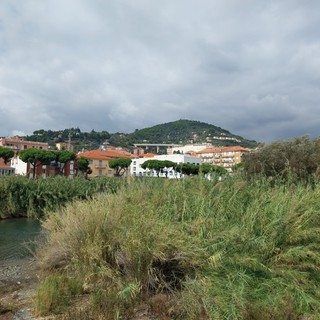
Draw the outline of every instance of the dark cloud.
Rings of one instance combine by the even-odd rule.
[[[320,18],[320,2],[291,0],[259,2],[255,1],[240,2],[235,0],[227,1],[164,0],[160,2],[119,0],[115,1],[62,0],[48,1],[24,0],[1,0],[0,5],[0,135],[9,135],[19,131],[30,133],[38,128],[55,129],[70,127],[79,127],[83,130],[101,130],[130,132],[135,129],[184,118],[208,122],[224,128],[236,134],[261,141],[269,141],[307,134],[314,137],[319,136],[320,110],[318,106],[320,95],[320,30],[317,25]]]

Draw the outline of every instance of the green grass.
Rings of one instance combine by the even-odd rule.
[[[45,232],[38,250],[38,258],[44,272],[43,282],[47,275],[58,272],[82,280],[82,287],[90,301],[86,310],[91,313],[96,312],[96,316],[107,313],[111,319],[118,317],[125,319],[143,302],[152,306],[152,299],[162,294],[168,295],[169,299],[164,303],[166,310],[161,312],[170,319],[300,319],[318,319],[320,315],[320,250],[320,185],[310,188],[302,185],[276,184],[271,188],[267,180],[244,181],[237,177],[227,179],[219,183],[196,177],[178,181],[162,179],[130,179],[116,194],[102,194],[87,202],[75,202],[55,214],[50,215],[43,225]]]

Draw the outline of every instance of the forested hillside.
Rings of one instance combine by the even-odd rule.
[[[209,143],[220,146],[240,145],[244,147],[257,147],[257,142],[252,140],[248,140],[229,132],[229,131],[213,125],[198,121],[180,120],[147,128],[136,130],[132,133],[110,133],[107,131],[98,132],[94,130],[90,132],[83,132],[78,128],[73,128],[56,131],[49,130],[47,131],[43,129],[34,131],[32,135],[24,137],[28,140],[35,141],[48,142],[52,147],[57,142],[70,140],[75,147],[75,151],[98,148],[102,144],[106,142],[112,145],[132,148],[133,144],[145,142],[152,143],[171,143],[176,144],[199,143]]]

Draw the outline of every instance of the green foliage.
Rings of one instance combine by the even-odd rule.
[[[118,158],[110,161],[109,162],[109,166],[110,168],[115,169],[115,176],[121,176],[126,172],[132,161],[131,159],[127,158]]]
[[[189,163],[183,163],[176,165],[176,171],[182,174],[189,175],[198,175],[199,171],[199,165],[197,165]]]
[[[80,172],[87,178],[88,175],[92,173],[92,171],[89,165],[89,160],[86,158],[82,156],[77,160],[78,169],[79,171]]]
[[[175,168],[176,165],[177,164],[173,162],[168,160],[153,160],[151,159],[146,161],[140,166],[144,169],[148,169],[152,171],[154,170],[159,177],[160,172],[165,172],[167,176],[167,169],[170,168]]]
[[[224,168],[219,166],[207,164],[201,164],[199,170],[199,172],[203,174],[216,173],[220,175],[224,175],[227,174],[227,170]]]
[[[320,310],[320,240],[319,236],[320,224],[320,186],[316,183],[313,188],[308,186],[276,183],[272,188],[266,179],[256,179],[245,183],[239,176],[226,178],[223,182],[209,181],[199,176],[180,180],[158,179],[132,179],[115,194],[100,195],[92,201],[74,203],[55,215],[51,215],[44,223],[45,234],[38,252],[38,258],[46,269],[58,268],[61,275],[83,279],[87,295],[92,297],[92,303],[87,305],[88,310],[99,310],[101,316],[107,314],[111,317],[133,318],[132,313],[143,302],[151,308],[153,300],[161,293],[167,295],[172,305],[154,318],[198,319],[318,319]]]
[[[58,150],[60,151],[55,151],[56,157],[56,162],[59,162],[60,164],[60,174],[63,174],[65,166],[67,162],[72,161],[76,159],[76,154],[73,152],[66,150]]]
[[[68,141],[70,136],[72,143],[75,147],[75,151],[81,151],[82,148],[89,149],[94,149],[99,147],[105,140],[109,139],[111,135],[107,131],[97,132],[94,129],[90,132],[83,132],[78,128],[68,128],[70,129],[59,130],[61,131],[44,130],[42,129],[34,131],[32,135],[24,137],[27,140],[34,141],[45,142],[54,147],[56,142]]]
[[[35,306],[36,312],[40,315],[50,313],[56,314],[61,313],[64,307],[68,306],[72,298],[81,293],[82,291],[82,284],[80,279],[75,279],[71,277],[56,275],[50,275],[44,280],[38,288],[36,293],[35,300]]]
[[[66,150],[60,150],[55,152],[56,154],[56,160],[61,163],[68,163],[66,162],[71,161],[76,159],[76,154],[73,152]]]
[[[0,218],[24,216],[33,217],[39,217],[49,210],[56,210],[67,203],[75,199],[87,199],[99,192],[114,192],[120,184],[126,182],[111,178],[103,178],[88,180],[79,177],[72,179],[60,176],[43,179],[30,179],[20,176],[6,176],[0,178]]]
[[[25,149],[20,151],[19,156],[22,161],[31,164],[33,169],[33,179],[35,176],[36,172],[36,168],[41,165],[46,165],[51,163],[51,162],[56,160],[56,156],[55,152],[46,150],[31,148],[27,149]]]
[[[207,142],[207,139],[216,136],[224,135],[238,139],[240,142],[229,140],[212,140],[215,145],[240,145],[246,147],[254,147],[258,144],[254,141],[247,140],[232,134],[228,131],[219,127],[198,121],[194,121],[181,119],[180,120],[168,123],[161,124],[148,128],[137,130],[131,134],[132,137],[135,142],[142,142],[147,141],[150,143],[190,143],[190,139],[196,142]]]
[[[7,164],[9,161],[14,155],[14,151],[12,149],[0,146],[0,158],[3,158],[5,164]]]
[[[290,179],[308,182],[309,181],[315,181],[318,177],[319,173],[320,155],[320,140],[318,139],[312,141],[307,137],[301,137],[286,141],[278,141],[265,146],[254,152],[244,156],[244,170],[248,178],[258,175],[263,175],[274,178],[276,177],[286,180]]]

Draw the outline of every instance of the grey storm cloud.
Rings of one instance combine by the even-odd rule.
[[[176,120],[181,118],[208,122],[250,139],[269,141],[307,134],[313,137],[319,136],[320,114],[320,30],[320,2],[291,0],[278,1],[194,0],[159,1],[141,0],[54,0],[0,0],[0,137],[20,132],[31,133],[38,128],[57,130],[76,126],[84,131],[93,129],[114,132],[131,132],[135,129]]]

